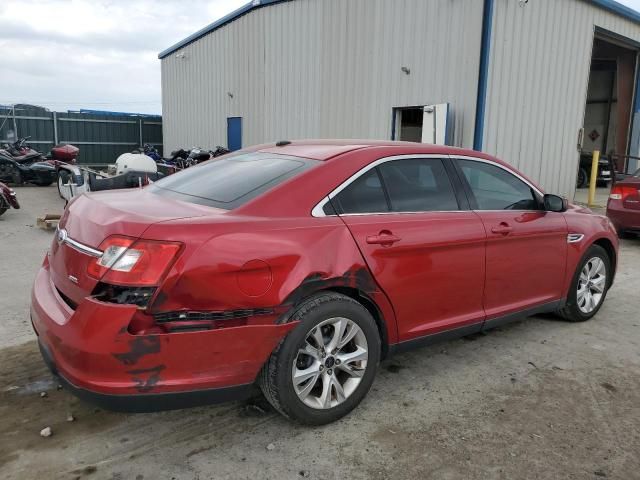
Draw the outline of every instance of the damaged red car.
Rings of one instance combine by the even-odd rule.
[[[136,191],[98,192],[77,197],[68,205],[33,287],[31,317],[45,362],[76,395],[110,409],[140,412],[181,407],[241,398],[257,384],[274,408],[289,418],[312,425],[334,421],[351,411],[369,391],[381,359],[397,351],[482,331],[539,312],[556,312],[571,322],[591,319],[602,306],[616,270],[618,239],[609,220],[545,192],[505,163],[483,153],[446,147],[390,142],[305,141],[258,146],[203,163]]]

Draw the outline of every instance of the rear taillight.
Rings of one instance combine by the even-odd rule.
[[[624,200],[630,196],[634,196],[638,194],[638,189],[630,186],[623,186],[617,185],[612,188],[609,198],[616,200]]]
[[[99,248],[103,251],[102,256],[90,262],[87,269],[90,276],[103,282],[116,285],[139,286],[149,286],[158,285],[163,276],[174,261],[182,245],[176,242],[163,242],[147,240],[136,240],[128,237],[118,236],[112,236],[103,241]]]

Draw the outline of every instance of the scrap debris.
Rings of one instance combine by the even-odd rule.
[[[50,427],[46,427],[40,431],[40,436],[45,437],[49,437],[52,435],[52,431]]]
[[[57,228],[61,215],[57,214],[50,214],[48,213],[43,216],[37,218],[37,226],[45,230],[54,230]]]

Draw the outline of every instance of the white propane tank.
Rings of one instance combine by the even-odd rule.
[[[116,163],[116,175],[124,174],[130,171],[153,173],[157,173],[157,163],[151,158],[144,154],[124,153],[117,158]]]

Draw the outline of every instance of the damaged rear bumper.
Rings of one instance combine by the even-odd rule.
[[[253,388],[253,384],[240,385],[210,389],[179,392],[161,393],[119,394],[105,394],[78,387],[71,382],[57,370],[51,354],[42,342],[38,340],[39,347],[44,361],[63,387],[81,399],[105,409],[118,412],[143,413],[192,407],[244,399],[251,395]]]
[[[128,327],[137,310],[136,306],[105,303],[87,297],[74,309],[64,301],[52,281],[47,266],[42,266],[36,277],[31,300],[31,317],[44,360],[65,385],[79,397],[112,410],[140,412],[179,408],[236,399],[248,394],[260,370],[276,346],[295,325],[294,323],[238,326],[202,331],[141,335],[129,334]]]

